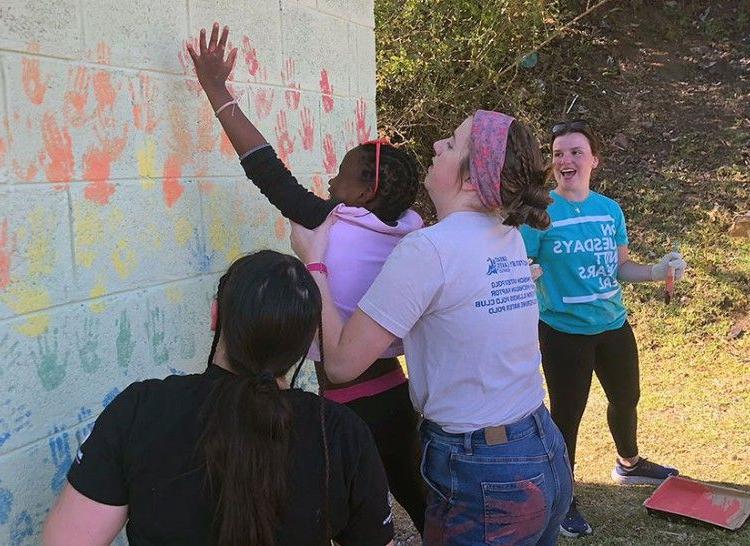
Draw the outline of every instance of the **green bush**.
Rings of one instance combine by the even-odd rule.
[[[513,86],[514,69],[501,73],[548,38],[568,20],[585,9],[585,3],[558,0],[375,0],[377,56],[378,117],[381,128],[396,140],[409,142],[423,162],[431,156],[431,142],[448,132],[476,108],[505,110],[522,118],[535,107],[529,93]]]

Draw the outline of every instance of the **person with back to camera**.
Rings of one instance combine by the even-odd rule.
[[[68,473],[68,480],[44,527],[44,546],[91,546],[111,543],[126,523],[129,545],[309,546],[330,545],[331,538],[341,545],[393,545],[393,527],[385,475],[370,433],[360,419],[348,409],[310,393],[288,387],[285,376],[294,365],[303,359],[321,320],[320,292],[304,265],[293,257],[267,250],[237,259],[219,282],[217,335],[213,363],[203,374],[169,377],[133,383],[115,398],[98,417],[90,436],[82,445]]]
[[[422,472],[429,489],[424,545],[469,546],[479,544],[556,544],[560,524],[571,501],[572,479],[563,439],[544,406],[537,327],[538,307],[524,245],[517,226],[524,223],[543,229],[550,222],[545,210],[550,198],[544,188],[544,169],[538,143],[525,126],[505,114],[479,110],[463,122],[450,137],[434,143],[435,154],[424,183],[437,212],[438,223],[406,236],[393,252],[345,326],[336,311],[326,275],[315,267],[312,272],[323,296],[323,341],[326,373],[332,381],[346,382],[366,369],[372,359],[398,336],[404,340],[412,402],[425,417],[421,427],[423,447]],[[324,260],[332,218],[315,231],[293,225],[292,246],[304,262],[315,264]]]
[[[409,208],[414,202],[419,184],[415,159],[403,149],[379,140],[362,144],[348,151],[329,187],[331,200],[322,199],[301,186],[279,159],[268,142],[237,106],[225,84],[236,57],[236,50],[225,53],[229,29],[214,23],[208,43],[205,29],[200,30],[199,52],[188,46],[198,79],[236,151],[248,177],[286,218],[310,228],[319,226],[331,212],[342,220],[331,233],[331,241],[326,258],[335,304],[344,318],[348,318],[380,270],[386,258],[402,237],[423,226],[422,218]],[[369,368],[346,384],[337,385],[327,381],[321,365],[316,342],[312,344],[308,357],[315,361],[321,393],[326,398],[346,405],[361,417],[371,430],[386,470],[391,491],[398,502],[406,510],[421,535],[424,525],[425,493],[419,474],[419,439],[417,429],[417,415],[409,400],[407,379],[396,357],[404,353],[401,339],[396,341],[374,357]]]
[[[627,232],[623,212],[616,202],[590,189],[591,172],[599,165],[600,143],[589,124],[584,119],[556,124],[552,130],[552,170],[557,185],[551,194],[553,201],[548,210],[552,221],[551,227],[545,231],[526,226],[521,228],[528,254],[541,268],[542,274],[537,283],[537,292],[540,305],[539,334],[544,372],[549,393],[552,417],[565,438],[572,469],[575,462],[577,432],[587,403],[593,372],[597,375],[608,399],[607,420],[618,454],[611,478],[618,484],[658,483],[679,472],[674,468],[660,465],[639,456],[637,441],[637,405],[640,393],[637,345],[622,300],[620,281],[641,282],[665,280],[671,267],[677,280],[683,276],[686,265],[679,253],[671,251],[655,265],[640,265],[629,258]],[[590,534],[593,530],[580,513],[575,498],[561,527],[562,534],[573,537]]]

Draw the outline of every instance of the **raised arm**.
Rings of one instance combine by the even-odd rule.
[[[315,228],[323,222],[336,203],[324,200],[300,185],[270,147],[258,149],[269,144],[264,136],[246,116],[229,91],[226,84],[236,59],[237,49],[233,48],[226,56],[226,46],[230,29],[225,26],[219,35],[220,24],[214,23],[209,41],[206,44],[206,29],[201,29],[199,39],[199,52],[188,44],[187,49],[193,61],[198,80],[223,128],[239,157],[247,175],[276,208],[287,218],[308,228]]]

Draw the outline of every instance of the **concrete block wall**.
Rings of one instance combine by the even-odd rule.
[[[141,379],[203,370],[210,342],[209,307],[219,274],[240,254],[261,248],[288,250],[288,225],[248,181],[196,81],[184,45],[215,20],[231,26],[230,42],[240,50],[230,84],[245,111],[281,153],[300,181],[321,195],[348,147],[376,136],[373,0],[169,0],[165,2],[98,0],[5,0],[0,7],[0,270],[0,545],[37,544],[41,524],[61,487],[74,454],[103,407],[129,383]]]

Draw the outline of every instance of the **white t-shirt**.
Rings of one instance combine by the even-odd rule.
[[[538,341],[538,309],[534,283],[531,279],[522,237],[516,228],[505,226],[497,216],[478,212],[456,212],[434,225],[407,235],[395,248],[378,276],[359,304],[360,309],[388,331],[403,339],[409,374],[411,399],[416,409],[447,432],[460,433],[517,421],[533,412],[544,400],[540,369],[541,358]]]

